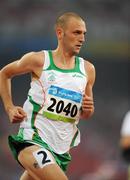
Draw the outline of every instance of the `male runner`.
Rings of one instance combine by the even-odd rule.
[[[54,50],[43,50],[39,52],[30,52],[22,56],[22,58],[7,65],[1,70],[1,96],[7,113],[11,123],[20,123],[20,126],[18,134],[9,136],[9,144],[14,156],[23,167],[24,167],[25,171],[19,180],[67,180],[65,173],[67,166],[71,159],[69,152],[70,148],[79,144],[80,140],[80,133],[76,125],[78,124],[80,118],[86,120],[94,113],[93,93],[92,91],[95,80],[95,68],[89,61],[77,56],[85,40],[86,28],[85,22],[78,14],[71,12],[67,12],[56,19],[55,30],[58,42],[57,48]],[[30,89],[27,96],[27,99],[22,107],[13,104],[11,92],[11,85],[10,80],[15,76],[24,74],[27,73],[31,73],[32,80]]]

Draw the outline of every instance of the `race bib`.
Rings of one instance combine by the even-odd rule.
[[[41,148],[39,149],[34,152],[33,151],[33,155],[38,164],[39,167],[42,168],[50,164],[52,164],[56,163],[53,157],[50,152],[46,149],[45,148]]]
[[[48,91],[46,99],[47,99],[47,101],[44,106],[43,109],[43,115],[46,117],[50,119],[63,121],[66,122],[73,122],[77,119],[79,119],[79,112],[81,105],[82,98],[82,94],[79,93],[74,91],[62,88],[57,86],[51,85],[51,86]]]

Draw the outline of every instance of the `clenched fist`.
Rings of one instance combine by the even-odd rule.
[[[23,121],[26,116],[26,114],[23,109],[24,108],[22,108],[19,106],[14,106],[10,108],[9,108],[8,112],[7,112],[11,123],[19,123]]]

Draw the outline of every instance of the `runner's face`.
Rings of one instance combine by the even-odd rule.
[[[82,46],[85,40],[86,27],[84,21],[78,19],[78,20],[75,18],[71,18],[67,23],[65,27],[64,32],[63,39],[62,39],[64,50],[68,52],[73,55],[75,55],[79,53]]]

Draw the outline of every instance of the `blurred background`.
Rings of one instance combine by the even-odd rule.
[[[74,11],[83,17],[87,24],[87,31],[86,42],[79,55],[90,61],[95,65],[97,77],[94,89],[95,109],[95,113],[89,121],[80,121],[79,126],[81,133],[81,142],[79,146],[71,151],[73,157],[67,173],[70,180],[127,180],[127,166],[121,156],[121,151],[119,146],[120,132],[121,124],[125,114],[130,108],[130,68],[129,39],[130,41],[129,30],[130,1],[110,0],[51,0],[0,0],[0,68],[9,63],[19,58],[24,54],[30,51],[38,51],[44,49],[52,49],[56,48],[57,43],[54,29],[54,25],[56,17],[65,12],[70,11]],[[13,158],[8,146],[7,139],[8,135],[17,133],[18,125],[10,124],[1,102],[0,103],[0,180],[18,180],[23,170],[17,162]],[[13,87],[13,97],[15,104],[22,105],[26,97],[29,88],[30,78],[29,74],[12,79]]]

